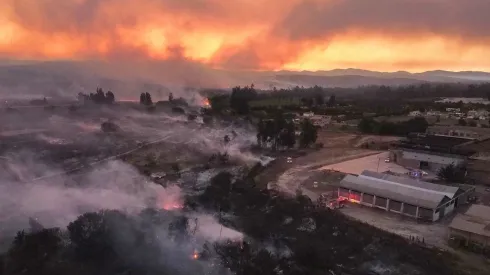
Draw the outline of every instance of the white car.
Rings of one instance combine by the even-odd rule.
[[[392,161],[388,158],[384,160],[386,164],[387,163],[390,163]]]
[[[287,158],[287,163],[292,163],[292,158],[290,157]]]

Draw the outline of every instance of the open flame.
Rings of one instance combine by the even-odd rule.
[[[192,257],[192,259],[197,260],[199,258],[199,254],[197,250],[194,250]]]
[[[183,205],[179,203],[175,202],[166,202],[168,203],[163,203],[162,206],[163,209],[169,211],[173,210],[182,209],[183,207]]]
[[[208,98],[205,98],[203,101],[203,106],[206,108],[212,107],[211,106],[210,102]]]
[[[180,188],[176,186],[170,186],[160,192],[158,192],[157,201],[157,205],[162,209],[169,211],[180,209],[184,208],[183,201],[181,198]]]

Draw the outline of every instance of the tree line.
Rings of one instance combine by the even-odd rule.
[[[358,127],[359,131],[369,134],[385,135],[404,136],[408,135],[410,133],[425,133],[429,125],[426,119],[422,117],[417,117],[407,121],[397,122],[382,121],[378,121],[372,118],[364,118],[358,123]]]
[[[78,99],[83,101],[86,102],[92,102],[98,104],[113,104],[115,101],[115,96],[113,92],[109,90],[105,94],[102,88],[97,88],[95,93],[91,93],[87,95],[82,93],[78,93]]]
[[[258,124],[257,142],[260,147],[264,147],[268,144],[271,144],[272,148],[276,150],[280,147],[285,148],[293,148],[297,141],[296,132],[296,127],[292,120],[286,120],[282,114],[278,113],[273,119],[261,119]],[[299,126],[300,135],[299,133],[299,147],[305,148],[315,143],[318,135],[318,129],[308,119],[304,119]]]

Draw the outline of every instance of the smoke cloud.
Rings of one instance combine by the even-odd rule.
[[[270,0],[245,1],[199,0],[184,1],[166,0],[142,0],[137,2],[126,0],[67,0],[62,2],[51,0],[4,0],[0,5],[0,52],[4,57],[27,59],[113,60],[134,62],[163,61],[184,64],[195,64],[228,69],[323,69],[351,66],[362,68],[395,70],[406,69],[410,70],[431,69],[439,67],[450,69],[490,69],[488,42],[490,22],[486,13],[490,6],[487,0],[460,1],[454,0],[374,0],[370,1],[352,0],[290,0],[286,1]],[[415,47],[418,51],[406,51]],[[174,72],[169,70],[162,74]]]

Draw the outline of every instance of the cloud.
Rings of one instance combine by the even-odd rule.
[[[485,0],[460,1],[454,0],[373,0],[367,1],[357,0],[313,1],[303,1],[296,5],[275,29],[274,32],[279,33],[291,40],[320,39],[353,30],[361,30],[367,32],[382,33],[388,35],[407,36],[429,33],[444,36],[452,36],[482,40],[490,39],[490,18],[487,13],[490,8],[490,2]]]
[[[367,40],[384,46],[383,55],[388,59],[379,61],[390,69],[407,64],[416,64],[411,67],[432,68],[434,64],[451,68],[466,68],[471,66],[490,69],[490,59],[481,56],[489,56],[490,20],[486,13],[490,8],[490,2],[485,0],[458,1],[454,0],[241,0],[228,1],[220,0],[63,0],[4,0],[0,7],[0,18],[4,18],[0,28],[0,55],[4,57],[50,59],[162,60],[190,61],[221,68],[246,69],[301,69],[341,67],[347,64],[352,64],[351,60],[339,60],[335,57],[346,53],[328,50],[334,45],[356,53],[357,67],[372,67],[374,62],[370,59],[370,53],[361,53]],[[411,45],[424,51],[424,56],[434,56],[431,60],[419,61],[414,53],[401,51],[401,45]],[[435,42],[429,45],[425,41],[438,40],[443,41],[435,46]],[[443,58],[450,55],[453,61]]]

